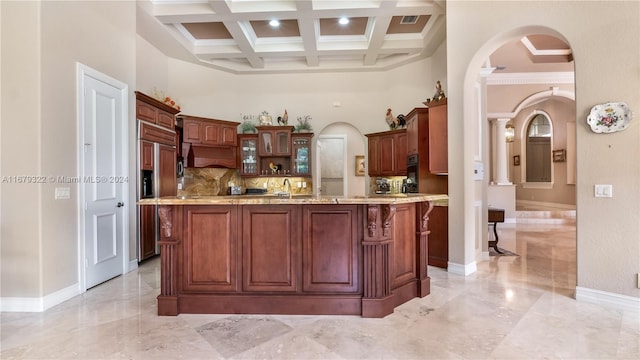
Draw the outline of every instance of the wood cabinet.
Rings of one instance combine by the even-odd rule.
[[[407,126],[407,147],[409,155],[419,154],[420,168],[428,171],[433,174],[448,174],[448,152],[447,129],[447,101],[444,100],[427,108],[415,108],[406,116]]]
[[[181,115],[183,126],[183,142],[197,144],[216,146],[237,146],[237,129],[238,123],[221,120],[203,118],[189,115]]]
[[[405,128],[400,130],[396,130],[370,134],[365,134],[368,138],[368,168],[369,176],[406,176],[407,172],[406,164],[407,150],[407,134]]]
[[[158,170],[158,182],[159,180],[158,188],[159,194],[157,195],[161,197],[166,196],[175,196],[177,192],[177,170],[176,168],[177,164],[176,151],[174,147],[160,144],[158,148]]]
[[[149,170],[154,171],[154,143],[146,141],[140,141],[140,166],[141,170]]]
[[[255,174],[267,176],[280,175],[311,176],[312,170],[312,158],[311,139],[314,133],[293,133],[294,126],[257,126],[258,131],[257,138],[257,173],[252,171],[245,172],[241,172],[241,175],[251,175]],[[248,162],[252,162],[250,158],[252,151],[240,150],[241,156],[242,166]],[[248,144],[248,148],[252,149],[251,140],[253,135],[244,135],[237,137]]]
[[[299,207],[294,205],[268,206],[255,205],[257,206],[244,206],[243,211],[242,242],[242,262],[243,274],[242,291],[277,292],[295,292],[299,290],[298,273],[299,275],[301,241],[298,227],[299,221]]]
[[[303,213],[302,228],[304,232],[302,236],[303,245],[302,250],[303,265],[302,272],[303,281],[302,290],[307,293],[329,292],[334,293],[358,293],[360,286],[360,279],[358,267],[359,261],[358,220],[358,210],[356,205],[346,205],[337,207],[332,205],[303,206]]]
[[[158,304],[158,315],[175,315],[182,313],[356,314],[369,317],[382,317],[392,313],[394,307],[416,297],[424,297],[431,291],[426,260],[428,235],[427,218],[433,206],[427,202],[385,204],[287,203],[269,204],[197,205],[188,201],[180,200],[172,204],[159,206],[161,229],[161,286]],[[154,207],[153,203],[143,201],[143,206]]]
[[[141,261],[155,255],[156,253],[156,230],[158,225],[157,222],[157,206],[140,206],[139,225],[140,229],[139,250],[139,260]]]
[[[294,127],[292,126],[257,126],[259,139],[259,155],[264,157],[267,156],[291,156],[291,134]]]
[[[185,232],[183,249],[182,270],[182,281],[184,291],[188,293],[227,291],[238,291],[238,250],[237,246],[238,228],[238,210],[236,206],[189,206],[185,208],[183,222],[189,231]]]
[[[258,175],[259,171],[258,166],[258,157],[257,153],[258,141],[258,134],[240,134],[238,137],[238,160],[239,164],[238,168],[241,176],[254,175]]]
[[[173,131],[175,127],[175,115],[180,111],[162,102],[140,92],[136,91],[136,118],[138,119]]]
[[[294,133],[292,136],[292,161],[293,163],[291,172],[293,176],[311,176],[312,172],[312,156],[311,139],[314,135],[311,133]]]
[[[140,197],[143,197],[144,181],[141,176],[143,169],[150,177],[146,186],[152,187],[153,191],[146,195],[161,196],[174,196],[177,192],[176,163],[176,147],[175,115],[180,111],[142,93],[136,91],[136,114],[138,129],[139,156],[138,163],[138,176],[137,180]],[[138,261],[142,261],[157,254],[158,224],[157,206],[140,206],[139,211]]]
[[[416,213],[414,204],[400,204],[396,206],[393,224],[393,237],[394,241],[391,249],[391,272],[392,276],[391,283],[391,287],[395,288],[415,279],[416,275],[415,271],[417,258],[416,249]]]
[[[429,226],[430,230],[428,246],[428,265],[434,266],[447,269],[448,264],[448,207],[444,206],[435,206],[429,216]]]

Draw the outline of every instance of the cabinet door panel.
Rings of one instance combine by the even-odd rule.
[[[435,206],[429,216],[428,225],[430,232],[428,236],[428,265],[444,268],[447,269],[448,259],[448,208],[443,206]]]
[[[140,207],[140,239],[139,248],[140,256],[139,261],[144,260],[156,254],[156,211],[157,207],[154,205],[145,205]]]
[[[203,136],[202,143],[208,145],[219,145],[222,135],[220,132],[221,126],[218,124],[209,124],[205,123],[202,124],[203,130]]]
[[[226,126],[222,126],[221,131],[221,139],[220,144],[226,146],[235,146],[238,144],[237,139],[237,128],[235,127]]]
[[[359,251],[357,229],[357,206],[338,205],[326,206],[303,206],[303,292],[338,292],[353,293],[359,290],[359,275],[358,271]]]
[[[296,230],[296,224],[300,223],[297,217],[297,207],[292,205],[262,206],[244,206],[243,211],[243,234],[242,238],[243,268],[243,291],[297,291],[297,284],[299,236]]]
[[[442,105],[440,106],[436,106],[429,109],[429,169],[431,173],[438,174],[444,174],[448,173],[448,159],[447,136],[447,106]]]
[[[154,170],[154,144],[149,142],[141,141],[141,170]]]
[[[394,216],[393,229],[393,245],[391,249],[392,267],[392,288],[402,285],[411,280],[416,278],[416,257],[415,208],[414,204],[405,204],[396,206],[396,212]]]
[[[136,103],[136,117],[141,120],[147,121],[151,123],[157,123],[157,113],[158,113],[157,109],[150,105],[141,101],[137,100]]]
[[[407,133],[400,133],[395,136],[395,142],[394,146],[395,152],[395,176],[407,176]]]
[[[418,154],[418,130],[419,132],[418,125],[418,120],[417,115],[407,120],[407,151],[408,155]]]
[[[379,158],[380,150],[379,151],[380,143],[380,137],[370,137],[368,141],[368,172],[369,176],[376,176],[381,175],[380,166],[380,156]]]
[[[395,144],[393,136],[384,136],[380,138],[380,173],[383,175],[395,175]]]
[[[169,129],[174,130],[174,119],[173,115],[160,111],[158,112],[157,124],[165,127]]]
[[[204,207],[190,206],[185,210],[185,221],[188,231],[183,246],[183,275],[184,291],[237,291],[237,211],[235,206],[216,206]]]
[[[201,126],[200,122],[194,121],[184,120],[183,125],[183,141],[191,143],[201,143],[201,136],[200,132],[201,130]]]
[[[176,152],[175,148],[163,145],[160,145],[158,154],[159,158],[158,164],[159,168],[159,196],[175,196],[177,193],[176,156]]]

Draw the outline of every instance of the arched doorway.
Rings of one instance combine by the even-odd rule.
[[[560,34],[548,28],[526,27],[498,36],[485,44],[475,55],[467,70],[465,80],[464,107],[465,139],[474,139],[479,145],[468,147],[466,157],[472,157],[477,162],[489,165],[490,170],[497,166],[508,166],[510,183],[502,182],[496,186],[491,185],[493,179],[485,179],[480,186],[475,186],[475,216],[470,219],[478,230],[477,236],[483,240],[476,247],[476,252],[481,252],[487,260],[489,233],[486,228],[488,203],[495,207],[496,200],[515,204],[517,192],[536,195],[546,191],[567,191],[567,186],[572,187],[569,191],[572,202],[567,205],[575,207],[575,170],[569,171],[568,167],[575,166],[575,87],[573,80],[575,71],[570,51],[561,56],[567,56],[567,65],[557,74],[547,71],[542,76],[525,71],[525,66],[515,63],[505,64],[496,62],[495,54],[506,48],[512,51],[526,38],[534,38],[538,35],[545,39],[554,39],[565,42]],[[527,136],[532,120],[537,114],[547,114],[549,120],[561,133],[538,142],[547,144],[547,152],[541,156],[548,156],[548,173],[563,174],[556,177],[548,176],[549,180],[535,181],[527,179],[526,162],[535,161],[527,146],[536,142]],[[506,143],[504,139],[499,139],[495,136],[504,132],[490,131],[492,126],[504,126],[507,122],[514,124],[516,137],[514,143]],[[572,155],[572,163],[565,161],[561,164],[553,162],[552,154],[559,149]],[[506,146],[506,158],[496,161],[495,146]],[[502,197],[495,195],[511,186],[511,195]],[[560,103],[572,111],[556,111],[553,107]],[[511,221],[517,233],[517,216],[515,210]],[[527,185],[536,189],[523,192]],[[553,182],[563,183],[556,190]],[[490,125],[489,119],[500,119]],[[573,226],[573,240],[575,244],[575,225]],[[510,67],[515,68],[513,72],[504,71]],[[575,245],[573,257],[575,266]],[[553,194],[545,199],[554,198]],[[530,51],[523,45],[524,51]],[[558,171],[561,166],[564,170]]]

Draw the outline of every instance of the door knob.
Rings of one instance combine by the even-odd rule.
[[[117,205],[117,207],[123,207],[124,205],[124,203],[122,202],[118,202]]]

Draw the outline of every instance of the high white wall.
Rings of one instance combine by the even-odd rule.
[[[414,108],[422,106],[422,101],[433,95],[436,80],[445,76],[443,69],[440,74],[432,72],[432,59],[426,59],[386,72],[348,72],[332,74],[319,73],[303,74],[281,74],[235,75],[169,58],[169,94],[179,102],[185,114],[235,121],[241,122],[241,114],[257,115],[265,110],[275,117],[288,110],[290,124],[295,124],[298,116],[311,115],[314,133],[332,123],[341,122],[352,124],[364,134],[388,129],[384,117],[387,108],[392,108],[394,114],[407,113]]]
[[[136,77],[135,48],[136,43],[135,2],[123,1],[92,2],[37,1],[21,2],[2,1],[2,90],[3,94],[1,160],[2,176],[37,175],[77,177],[77,153],[80,147],[77,140],[76,89],[76,62],[80,62],[127,84],[133,91]],[[71,184],[71,200],[54,200],[55,182],[48,181],[42,184],[18,184],[2,183],[1,215],[2,219],[1,288],[2,298],[37,298],[78,285],[77,185]],[[135,224],[135,184],[130,181],[130,224]],[[135,141],[131,136],[129,146],[130,178],[135,168]],[[135,134],[134,121],[130,121],[129,135]],[[135,225],[128,234],[135,239]],[[130,118],[134,118],[134,107],[130,107]],[[132,91],[129,100],[132,105],[135,99]]]
[[[623,132],[605,135],[592,133],[584,121],[592,105],[611,101],[626,101],[632,110],[640,108],[640,44],[636,36],[640,33],[640,3],[619,1],[557,2],[447,1],[447,46],[449,98],[449,211],[450,261],[466,266],[475,263],[474,251],[475,229],[473,209],[476,193],[473,180],[473,151],[467,146],[476,134],[466,128],[474,119],[473,98],[473,84],[484,59],[506,41],[514,40],[525,34],[544,33],[564,38],[574,51],[576,71],[577,221],[577,280],[580,288],[638,297],[640,292],[636,287],[636,274],[640,266],[640,227],[637,220],[640,216],[640,164],[637,160],[640,149],[640,126],[631,126]],[[614,197],[610,199],[594,198],[592,186],[597,183],[613,184]]]

